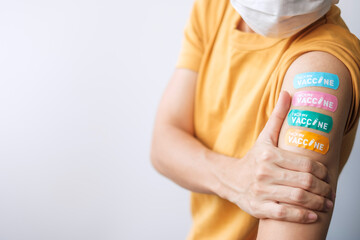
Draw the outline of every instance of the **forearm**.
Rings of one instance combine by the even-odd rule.
[[[204,146],[200,141],[190,134],[180,128],[167,124],[162,124],[155,127],[151,152],[151,158],[153,165],[159,172],[179,185],[191,191],[200,193],[215,194],[218,188],[218,181],[216,175],[217,170],[222,161],[226,161],[229,157],[213,152]]]

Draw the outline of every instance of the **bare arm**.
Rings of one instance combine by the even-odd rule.
[[[332,95],[336,97],[338,101],[337,109],[333,113],[334,107],[332,104],[332,109],[327,105],[322,107],[306,106],[296,106],[292,105],[291,109],[307,110],[329,116],[333,121],[333,125],[331,131],[329,131],[329,126],[324,127],[323,124],[320,129],[313,129],[306,127],[292,126],[298,119],[294,114],[289,126],[287,119],[284,121],[279,138],[279,148],[310,157],[314,161],[318,161],[324,164],[328,168],[329,174],[328,181],[335,192],[338,176],[338,170],[340,154],[340,148],[351,101],[351,95],[352,91],[350,74],[344,64],[332,55],[322,52],[311,52],[303,55],[296,60],[289,69],[285,77],[283,85],[283,89],[289,92],[293,96],[295,92],[304,91],[314,91]],[[304,239],[313,240],[325,239],[332,214],[332,210],[328,212],[318,212],[319,219],[315,223],[309,224],[302,224],[279,221],[268,219],[261,219],[258,234],[258,240],[274,239],[278,240],[285,239]],[[323,87],[309,87],[298,89],[294,88],[293,80],[295,75],[307,72],[324,72],[336,74],[340,80],[339,88],[336,90]],[[298,143],[294,138],[295,135],[289,135],[288,129],[297,129],[321,135],[329,140],[329,150],[324,154],[326,149],[319,147],[317,151],[291,146],[299,143],[304,146],[311,144],[306,141],[304,143],[302,138]],[[315,183],[311,181],[311,175],[297,180],[303,184],[303,189],[308,190],[314,187]],[[297,190],[292,193],[291,197],[298,200],[303,198],[305,191]],[[303,101],[300,97],[294,99],[300,103]],[[311,125],[316,126],[315,121],[311,120]],[[316,104],[320,102],[320,98],[315,101]],[[287,144],[290,140],[293,144]],[[307,100],[309,105],[310,100]]]
[[[197,73],[184,69],[176,69],[166,89],[159,106],[154,128],[151,155],[151,159],[154,166],[159,172],[181,186],[195,192],[211,194],[215,194],[234,203],[253,216],[261,218],[281,219],[296,222],[312,222],[316,220],[308,209],[325,210],[325,199],[331,195],[331,188],[324,180],[327,176],[327,170],[321,163],[313,162],[307,157],[277,148],[277,138],[279,134],[280,127],[276,130],[275,126],[281,126],[282,122],[275,116],[281,112],[287,112],[289,104],[281,104],[276,107],[273,114],[253,148],[241,159],[237,159],[216,153],[208,149],[194,137],[193,115],[195,90]],[[315,187],[305,194],[304,199],[296,200],[289,199],[288,195],[295,189],[302,186],[292,180],[299,175],[311,175],[311,179],[316,183]],[[264,171],[275,178],[284,175],[288,175],[280,181],[273,181],[263,177]],[[283,202],[302,206],[307,208],[300,209],[291,205],[281,206],[276,202]],[[280,196],[273,196],[274,188],[283,194]]]
[[[151,158],[153,165],[160,173],[169,178],[181,186],[192,191],[201,193],[214,194],[214,190],[216,183],[216,178],[213,173],[214,163],[216,158],[224,158],[226,157],[214,153],[205,148],[194,136],[193,116],[194,106],[194,101],[197,73],[190,70],[182,69],[176,69],[165,91],[159,106],[154,128],[151,154]]]

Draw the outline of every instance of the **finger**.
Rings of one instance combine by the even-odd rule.
[[[284,150],[274,161],[276,165],[283,168],[296,171],[310,173],[317,177],[318,178],[324,180],[326,180],[328,175],[328,171],[326,167],[321,163],[320,162],[311,160],[309,157],[298,154]]]
[[[334,205],[332,201],[323,197],[304,190],[302,189],[278,185],[280,186],[273,186],[267,190],[272,194],[269,194],[267,200],[275,201],[283,203],[287,203],[292,205],[296,205],[302,207],[313,210],[322,211],[327,211],[333,208]]]
[[[269,202],[262,204],[259,209],[259,211],[266,212],[266,216],[259,218],[270,218],[275,220],[291,222],[300,223],[311,223],[316,221],[318,216],[315,212],[305,209],[299,208],[299,207],[280,204],[273,202]]]
[[[277,171],[275,171],[272,179],[275,184],[283,185],[291,187],[299,188],[324,197],[331,199],[332,197],[332,190],[331,185],[309,173],[298,172],[285,169],[280,169]]]
[[[285,119],[289,109],[290,105],[291,98],[288,92],[284,91],[283,90],[280,94],[278,101],[272,113],[269,118],[269,119],[261,133],[258,139],[269,142],[275,146],[277,146],[278,141],[278,137],[284,120]]]

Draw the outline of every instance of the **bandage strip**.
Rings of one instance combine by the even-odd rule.
[[[295,88],[297,89],[307,87],[324,87],[336,90],[339,86],[339,79],[337,75],[329,73],[321,72],[308,72],[306,73],[302,73],[295,76],[294,79],[293,83]]]
[[[333,112],[335,112],[337,108],[338,104],[338,101],[336,96],[329,94],[321,92],[313,91],[300,91],[295,93],[292,99],[292,104],[295,106],[309,106],[313,107],[320,108]]]
[[[329,146],[329,142],[328,138],[315,133],[310,132],[297,129],[289,128],[286,134],[285,141],[287,145],[293,146],[297,147],[311,150],[320,153],[324,155],[328,152]]]
[[[309,128],[321,131],[328,133],[331,131],[333,125],[333,121],[331,117],[320,113],[310,111],[302,110],[298,110],[294,109],[289,112],[288,116],[287,121],[290,126],[296,126]]]

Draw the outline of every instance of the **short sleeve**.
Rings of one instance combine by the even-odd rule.
[[[334,25],[332,26],[322,26],[293,43],[292,46],[284,56],[285,62],[283,66],[283,72],[285,73],[287,69],[295,59],[306,52],[317,51],[327,52],[327,53],[331,54],[340,60],[348,69],[352,80],[352,94],[352,100],[344,134],[346,134],[355,129],[355,131],[360,114],[360,41],[346,29]],[[320,35],[323,38],[316,37]]]
[[[360,41],[346,29],[335,25],[326,24],[300,37],[290,45],[291,46],[283,56],[282,59],[282,66],[280,67],[279,76],[282,79],[292,62],[296,60],[300,56],[305,53],[313,51],[320,51],[329,53],[339,59],[347,68],[350,74],[352,82],[352,92],[349,92],[352,96],[348,115],[345,127],[344,132],[341,150],[340,163],[340,170],[343,168],[350,154],[356,134],[360,113]]]
[[[180,53],[176,66],[178,68],[186,68],[198,72],[200,66],[204,51],[204,31],[202,26],[204,20],[202,11],[204,11],[203,6],[201,6],[203,1],[196,0],[193,6],[190,17],[187,22],[184,32],[184,36]]]

